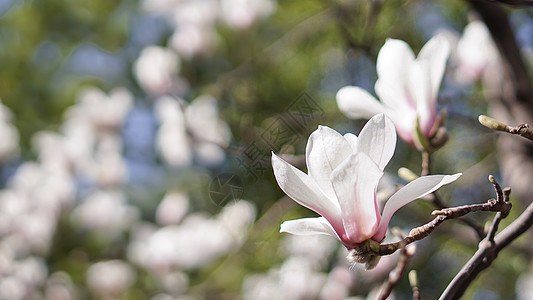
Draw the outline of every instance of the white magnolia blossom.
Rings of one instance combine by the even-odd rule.
[[[173,86],[177,84],[178,79],[178,74],[180,67],[180,60],[176,53],[169,49],[156,46],[149,46],[143,50],[134,65],[134,73],[139,83],[148,93],[156,94],[163,94],[172,90]]]
[[[85,114],[96,131],[104,131],[111,130],[116,131],[122,126],[124,121],[130,110],[133,103],[133,97],[129,90],[122,87],[115,88],[114,90],[110,91],[108,95],[98,88],[91,87],[83,90],[78,94],[78,104],[72,108],[79,111],[79,113]]]
[[[128,204],[125,195],[119,190],[98,190],[87,197],[72,211],[71,216],[72,220],[83,228],[90,230],[94,230],[104,236],[112,238],[121,232],[127,229],[139,219],[140,212],[138,208]]]
[[[436,107],[437,95],[445,69],[445,65],[450,51],[450,47],[446,38],[441,35],[437,35],[426,43],[416,58],[409,45],[400,40],[388,39],[379,52],[377,60],[377,69],[378,79],[375,85],[375,91],[381,101],[376,100],[372,95],[360,87],[348,86],[341,88],[336,95],[338,105],[341,111],[349,117],[354,119],[363,118],[369,118],[378,113],[385,113],[394,123],[401,138],[411,145],[420,145],[416,134],[417,128],[425,137],[429,138],[437,116]]]
[[[187,215],[180,224],[175,224],[159,228],[142,227],[133,232],[133,241],[128,248],[128,255],[131,260],[148,269],[158,273],[168,273],[174,268],[187,270],[197,268],[208,264],[217,258],[242,245],[248,228],[252,223],[255,217],[255,207],[244,199],[227,205],[218,216],[211,217],[198,213]]]
[[[172,27],[174,31],[169,45],[184,59],[189,59],[195,55],[208,53],[219,43],[219,37],[216,28],[219,23],[226,24],[234,29],[241,30],[250,27],[256,20],[264,18],[273,13],[276,7],[276,0],[270,0],[154,0],[145,0],[140,3],[144,10],[156,14],[164,16]]]
[[[189,199],[188,195],[184,192],[180,191],[169,191],[158,206],[156,213],[156,220],[158,224],[165,226],[167,225],[178,224],[182,219],[188,212],[189,204]]]
[[[162,156],[169,165],[180,167],[191,165],[195,153],[198,161],[207,165],[214,165],[220,163],[225,157],[225,152],[221,147],[228,147],[231,136],[230,130],[227,124],[219,118],[217,102],[213,97],[207,96],[200,96],[188,105],[178,100],[168,97],[163,97],[157,100],[155,104],[155,112],[161,124],[156,137],[156,145]]]
[[[258,17],[264,17],[270,15],[274,11],[276,4],[273,0],[221,0],[221,11],[223,20],[225,20],[227,24],[235,28],[240,29],[249,27]]]
[[[108,261],[102,261],[95,264],[90,267],[87,272],[87,284],[93,293],[101,297],[118,296],[133,284],[136,279],[136,273],[132,266],[121,260],[112,260]]]
[[[497,47],[492,39],[489,31],[485,24],[481,21],[473,21],[466,26],[462,36],[457,44],[457,62],[458,68],[456,74],[458,79],[467,82],[474,82],[484,78],[486,75],[495,76],[499,76],[501,65]]]
[[[382,114],[373,117],[364,127],[358,137],[349,133],[343,136],[329,127],[321,126],[309,137],[306,149],[306,159],[308,174],[304,173],[275,155],[272,156],[272,163],[276,180],[283,191],[299,204],[316,212],[323,217],[298,219],[284,222],[281,226],[281,232],[304,235],[315,234],[324,234],[336,237],[348,249],[353,249],[363,242],[370,239],[380,242],[384,239],[392,215],[400,208],[414,200],[430,193],[444,185],[456,180],[462,174],[448,175],[434,175],[421,177],[411,182],[391,196],[380,213],[376,200],[376,190],[384,169],[394,153],[396,141],[395,129],[390,119]]]

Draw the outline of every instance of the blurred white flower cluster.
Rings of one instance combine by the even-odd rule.
[[[32,141],[37,157],[36,161],[22,162],[0,192],[0,299],[75,299],[79,291],[68,274],[61,271],[52,273],[44,259],[54,248],[55,244],[64,242],[84,245],[84,238],[96,238],[103,244],[124,243],[129,256],[122,259],[95,261],[87,270],[86,279],[89,292],[95,297],[102,299],[117,299],[137,281],[136,265],[144,269],[160,280],[162,296],[173,297],[185,292],[188,283],[187,270],[201,267],[237,248],[243,243],[248,228],[255,218],[255,207],[244,200],[232,202],[216,216],[190,209],[187,191],[169,190],[155,213],[156,224],[143,220],[140,207],[132,203],[127,194],[129,171],[123,134],[130,113],[134,106],[132,94],[126,88],[116,88],[107,94],[96,88],[86,88],[78,94],[77,103],[65,112],[64,121],[58,131],[44,130],[35,134]],[[192,166],[194,158],[207,165],[219,163],[226,157],[222,148],[229,143],[230,133],[228,126],[219,119],[216,100],[208,96],[201,96],[188,105],[183,100],[166,97],[158,98],[154,105],[154,114],[161,126],[153,133],[154,150],[159,150],[164,163],[173,166]],[[18,134],[10,123],[8,109],[1,107],[3,119],[0,125],[10,132],[5,139],[5,151],[0,153],[0,159],[6,159],[18,152]],[[63,227],[70,227],[81,240],[73,241],[71,236],[62,236]],[[72,255],[83,261],[87,259],[85,251],[74,251]],[[125,235],[130,235],[132,240],[123,241]]]
[[[142,5],[145,10],[152,13],[163,15],[173,27],[174,31],[169,44],[182,58],[189,58],[200,53],[207,53],[217,42],[218,38],[214,26],[218,23],[222,23],[234,29],[240,30],[251,26],[257,19],[266,17],[272,13],[276,6],[276,0],[158,0],[144,0]]]
[[[196,99],[188,106],[183,100],[177,100],[167,96],[163,96],[155,101],[155,112],[160,123],[160,126],[156,138],[156,146],[166,163],[172,166],[179,167],[191,165],[195,156],[200,163],[207,165],[214,165],[219,163],[226,157],[223,149],[229,145],[231,135],[229,127],[226,123],[219,119],[217,100],[209,96],[201,96]]]
[[[142,50],[139,57],[134,66],[134,73],[141,87],[150,95],[162,95],[166,93],[182,95],[189,89],[188,81],[180,75],[182,60],[188,60],[197,55],[211,53],[217,45],[219,40],[216,25],[225,25],[232,29],[241,30],[251,26],[257,19],[267,17],[276,9],[276,0],[144,0],[141,4],[145,11],[163,17],[171,27],[173,32],[166,47],[154,46],[149,46]]]
[[[251,274],[244,280],[242,294],[243,299],[252,299],[257,300],[268,299],[285,300],[314,299],[329,300],[360,299],[355,297],[350,297],[351,291],[356,290],[365,290],[382,281],[395,266],[398,255],[384,256],[375,269],[366,271],[361,265],[349,266],[345,259],[347,252],[343,247],[338,247],[335,239],[325,235],[300,236],[296,235],[285,235],[282,240],[280,251],[287,257],[278,268],[273,268],[262,274]],[[372,291],[368,299],[376,298],[379,287],[379,283],[377,289]]]
[[[185,293],[188,283],[188,276],[186,271],[208,265],[216,259],[240,247],[245,240],[248,227],[252,224],[255,218],[255,208],[248,202],[241,200],[229,203],[218,215],[212,216],[200,212],[188,213],[189,197],[181,191],[170,191],[159,205],[156,216],[157,222],[160,226],[148,223],[140,223],[132,230],[132,241],[128,248],[128,256],[130,260],[149,271],[159,281],[162,294],[172,298]]]

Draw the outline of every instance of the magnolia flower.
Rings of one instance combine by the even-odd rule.
[[[395,149],[396,139],[395,129],[390,119],[381,114],[371,118],[361,131],[359,137],[349,133],[343,136],[331,128],[320,126],[309,138],[306,149],[306,160],[308,175],[273,154],[272,163],[275,176],[279,185],[284,192],[299,204],[318,213],[321,217],[292,220],[282,223],[280,231],[299,235],[322,234],[334,236],[348,249],[353,249],[369,239],[380,242],[384,239],[390,219],[397,210],[415,199],[422,197],[455,180],[462,174],[448,175],[434,175],[421,177],[411,182],[391,196],[380,213],[376,199],[376,191],[378,183],[383,174],[383,170],[391,158]]]
[[[458,68],[455,76],[460,80],[469,83],[477,81],[487,76],[492,76],[499,80],[500,71],[498,72],[501,68],[498,50],[491,37],[489,30],[482,21],[471,21],[465,28],[462,36],[457,44],[457,60]]]
[[[445,64],[450,51],[449,45],[445,37],[438,35],[427,42],[420,52],[417,59],[409,46],[402,40],[388,39],[378,54],[377,63],[377,69],[378,79],[375,85],[375,90],[381,101],[378,101],[366,91],[358,87],[348,86],[341,88],[336,95],[338,106],[342,112],[351,118],[369,118],[378,113],[385,113],[394,123],[400,137],[410,144],[419,146],[423,143],[417,139],[417,131],[428,139],[432,137],[432,130],[437,119],[436,106],[437,94],[445,68]]]

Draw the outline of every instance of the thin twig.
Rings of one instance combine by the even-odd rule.
[[[488,267],[497,256],[500,250],[504,247],[499,239],[500,235],[495,237],[500,221],[508,215],[511,205],[509,198],[511,190],[510,188],[506,188],[502,191],[500,186],[494,179],[493,177],[489,177],[493,183],[497,192],[499,200],[494,200],[494,202],[509,208],[504,209],[497,213],[486,237],[479,245],[478,249],[472,257],[463,267],[448,286],[439,299],[458,299],[470,284],[481,271]],[[514,224],[518,219],[511,223]]]
[[[427,151],[422,151],[422,167],[421,176],[426,176],[431,174],[431,156],[429,152]]]
[[[411,270],[408,274],[409,282],[412,288],[413,296],[413,300],[419,300],[421,299],[420,295],[420,291],[418,282],[418,278],[417,273],[415,270]]]
[[[431,173],[431,154],[427,151],[422,151],[422,167],[421,176],[430,175]],[[485,234],[484,229],[473,220],[465,218],[458,219],[465,224],[473,229],[476,233],[479,239],[480,240],[484,238]],[[437,208],[442,209],[447,207],[439,196],[438,192],[436,191],[431,194],[432,199],[431,200]]]
[[[399,258],[396,266],[389,274],[388,280],[384,283],[379,295],[378,295],[377,299],[384,300],[388,298],[391,293],[393,289],[398,283],[407,266],[410,259],[414,254],[416,248],[409,246],[404,246],[402,249],[401,254]]]
[[[501,212],[501,219],[507,216],[512,206],[508,199],[509,199],[510,189],[506,188],[503,194],[503,200],[491,199],[486,202],[487,203],[479,204],[467,205],[449,208],[446,208],[432,212],[432,214],[437,216],[433,220],[421,226],[411,230],[408,236],[397,242],[393,243],[379,245],[378,255],[389,255],[411,243],[422,239],[426,237],[438,226],[448,219],[458,218],[472,212],[483,211]],[[499,190],[495,187],[497,195]]]

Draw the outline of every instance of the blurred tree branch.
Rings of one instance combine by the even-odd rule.
[[[502,135],[498,143],[499,158],[505,182],[512,183],[514,190],[522,202],[528,206],[521,215],[499,234],[492,239],[488,238],[481,242],[475,254],[455,277],[442,294],[440,299],[458,299],[481,271],[489,267],[500,251],[533,225],[533,205],[528,201],[533,190],[531,184],[533,180],[533,156],[533,145],[528,141],[516,138],[510,135]],[[506,123],[511,123],[515,120],[528,123],[533,122],[533,90],[529,76],[506,14],[499,4],[480,1],[470,0],[470,4],[479,14],[487,26],[498,48],[504,62],[505,77],[499,92],[490,103],[490,109],[492,113],[498,120],[502,120]],[[508,4],[532,5],[532,1],[499,1]],[[495,218],[489,237],[493,236],[501,215]]]
[[[519,6],[533,6],[533,1],[531,0],[488,0],[488,2],[497,2],[510,5]]]

